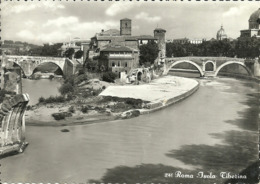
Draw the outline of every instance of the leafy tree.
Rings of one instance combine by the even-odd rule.
[[[69,57],[68,58],[72,59],[72,57],[75,51],[73,48],[70,48],[66,50],[65,53],[65,57]]]
[[[59,92],[63,95],[65,95],[73,92],[74,90],[74,88],[72,84],[70,83],[65,83],[59,88]]]
[[[241,58],[254,58],[259,57],[260,53],[260,40],[255,37],[251,37],[253,38],[239,38],[236,44],[235,48],[237,56]]]
[[[74,58],[79,59],[83,56],[83,51],[81,50],[77,50],[79,51],[75,52]]]
[[[105,72],[102,76],[102,80],[108,82],[114,82],[115,78],[116,80],[117,74],[114,73],[110,71],[111,72]]]
[[[139,62],[141,66],[142,65],[145,64],[145,65],[149,64],[147,65],[152,65],[158,56],[159,50],[157,43],[156,44],[153,40],[152,42],[148,42],[147,44],[140,46],[140,58]]]
[[[85,67],[86,67],[88,71],[97,71],[98,67],[98,62],[96,61],[90,60],[92,59],[87,59],[85,63]]]
[[[46,56],[57,57],[59,54],[59,50],[62,45],[62,43],[57,43],[52,45],[46,44],[43,45],[45,46],[40,46],[33,48],[29,51],[31,55],[42,56]]]

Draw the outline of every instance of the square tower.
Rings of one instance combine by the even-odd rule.
[[[121,19],[120,22],[120,35],[123,36],[131,36],[131,19],[125,18],[126,19]]]
[[[154,39],[155,37],[158,41],[157,40],[159,51],[160,49],[159,54],[159,58],[161,62],[164,62],[165,61],[166,53],[166,41],[165,36],[166,30],[160,28],[156,28],[154,31]]]

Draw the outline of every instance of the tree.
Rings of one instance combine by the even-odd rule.
[[[29,51],[31,55],[42,56],[48,56],[55,57],[59,55],[59,50],[62,45],[62,43],[57,43],[52,45],[46,44],[43,45],[45,46],[38,46],[33,48]]]
[[[114,83],[115,78],[116,80],[117,74],[114,73],[110,71],[108,72],[103,73],[102,78],[103,81],[110,82]]]
[[[77,50],[79,51],[75,52],[74,58],[79,59],[83,56],[83,51],[81,50]]]
[[[67,95],[65,94],[72,93],[74,91],[74,87],[70,84],[72,83],[65,83],[59,88],[59,92],[63,95]]]
[[[260,40],[255,37],[250,37],[252,38],[239,38],[235,47],[235,50],[238,57],[243,58],[249,58],[253,59],[254,58],[259,57],[260,53]]]
[[[70,48],[66,50],[65,53],[65,57],[69,57],[68,58],[72,59],[72,57],[75,51],[73,48]]]
[[[158,56],[159,50],[157,43],[156,43],[153,41],[149,42],[147,42],[149,43],[141,46],[140,47],[140,59],[139,61],[140,65],[152,65]]]

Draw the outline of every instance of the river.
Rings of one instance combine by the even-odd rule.
[[[61,95],[60,94],[58,90],[61,85],[62,78],[55,78],[53,79],[42,79],[38,80],[22,79],[22,85],[23,93],[27,93],[31,96],[30,97],[29,105],[34,105],[38,103],[38,99],[41,97],[48,98],[46,97],[55,96]]]
[[[112,181],[125,182],[134,180],[136,182],[163,181],[157,178],[164,178],[163,174],[155,174],[161,172],[174,172],[178,170],[193,173],[199,171],[209,171],[218,172],[222,170],[238,173],[250,166],[258,159],[257,145],[258,139],[257,129],[259,106],[258,108],[259,85],[250,81],[227,78],[217,78],[212,80],[200,79],[200,87],[198,91],[185,100],[154,113],[130,119],[86,125],[70,126],[66,127],[70,131],[66,133],[60,131],[65,127],[44,127],[26,126],[26,138],[29,144],[24,153],[1,159],[1,182],[27,182],[44,183],[49,182],[74,183],[86,182],[93,178],[99,181],[103,175],[103,181]],[[52,82],[40,81],[24,82],[25,89],[31,85],[29,93],[40,92],[35,99],[55,89]],[[138,169],[140,164],[144,164],[137,174],[133,171]],[[173,181],[179,181],[176,177]]]

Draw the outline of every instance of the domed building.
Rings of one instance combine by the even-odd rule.
[[[218,30],[217,34],[216,39],[219,40],[227,39],[227,36],[224,29],[223,30],[223,26],[221,26],[220,30]]]
[[[252,13],[248,21],[249,23],[249,29],[245,30],[241,30],[240,33],[241,31],[241,37],[250,37],[257,36],[255,37],[260,38],[260,31],[259,27],[260,23],[260,7],[259,9]]]

